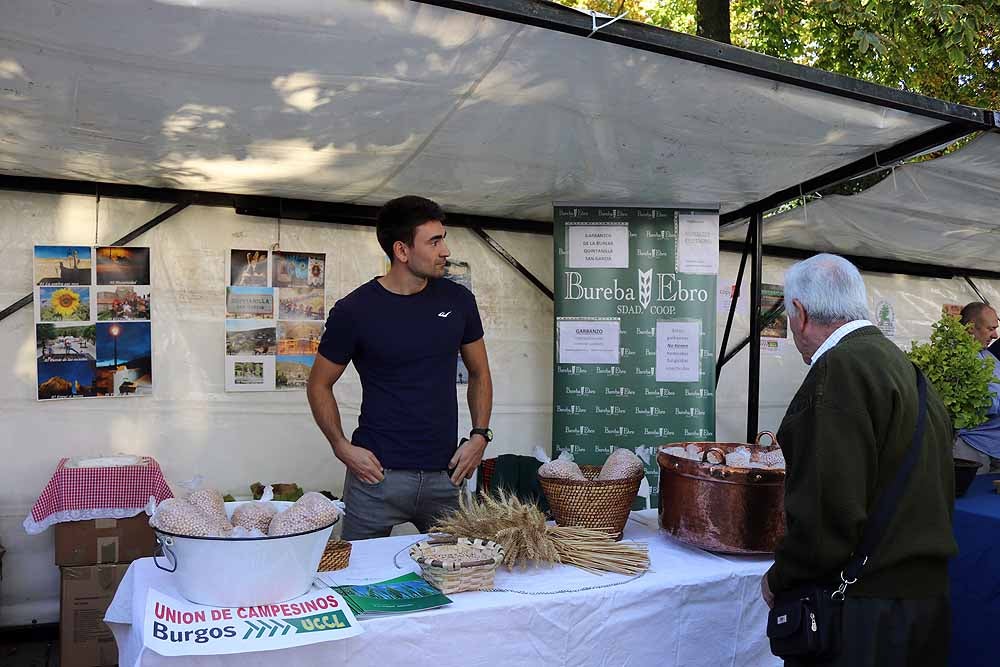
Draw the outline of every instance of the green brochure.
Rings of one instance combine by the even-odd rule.
[[[343,596],[355,615],[364,616],[404,613],[434,608],[450,604],[451,600],[415,573],[408,574],[385,581],[361,585],[353,585],[333,586],[334,590]]]

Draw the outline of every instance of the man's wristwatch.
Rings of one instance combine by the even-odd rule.
[[[476,435],[480,435],[485,439],[487,443],[491,442],[493,438],[493,431],[488,427],[486,428],[472,428],[470,432],[470,437]]]

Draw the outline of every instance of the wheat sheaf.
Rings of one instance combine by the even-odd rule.
[[[481,496],[477,499],[460,498],[460,508],[442,517],[429,532],[446,534],[456,537],[466,537],[492,540],[504,548],[505,554],[502,564],[510,570],[516,565],[526,568],[529,563],[548,565],[558,563],[572,565],[595,572],[610,572],[633,575],[649,569],[648,547],[645,543],[617,542],[606,532],[582,527],[547,526],[545,514],[535,504],[524,502],[508,492],[502,490],[496,494]]]

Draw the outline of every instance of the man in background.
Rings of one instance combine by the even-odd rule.
[[[996,312],[990,305],[980,302],[971,302],[962,309],[960,317],[962,324],[969,326],[970,332],[982,348],[979,357],[993,363],[993,377],[989,385],[991,396],[991,404],[987,411],[987,421],[978,426],[960,430],[954,440],[954,457],[973,461],[980,464],[977,474],[983,474],[1000,470],[1000,360],[989,352],[989,345],[998,338],[998,317]]]

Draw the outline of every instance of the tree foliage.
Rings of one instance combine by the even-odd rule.
[[[980,0],[952,3],[935,0],[734,0],[731,4],[715,0],[731,6],[731,43],[759,52],[885,85],[960,103],[995,109],[1000,107],[1000,0]],[[696,0],[563,0],[564,4],[591,9],[613,16],[625,13],[627,18],[694,35],[698,30]]]

